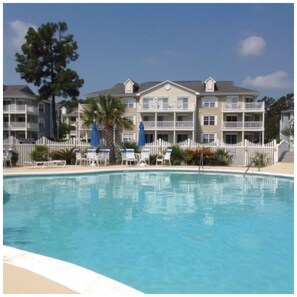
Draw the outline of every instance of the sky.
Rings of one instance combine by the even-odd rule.
[[[21,53],[21,46],[25,41],[24,37],[29,27],[37,28],[48,22],[66,22],[68,26],[67,33],[73,35],[78,44],[78,60],[69,64],[85,82],[81,89],[79,98],[84,99],[88,93],[110,88],[117,83],[124,83],[129,77],[138,83],[151,81],[180,80],[205,80],[211,76],[217,81],[233,81],[236,86],[258,91],[260,99],[266,96],[276,99],[294,91],[294,7],[292,3],[268,3],[264,4],[250,3],[245,4],[233,3],[216,4],[206,3],[142,3],[87,3],[70,3],[66,4],[52,3],[39,4],[35,3],[3,3],[3,84],[28,84],[36,94],[38,89],[32,84],[20,79],[20,74],[16,72],[15,52]]]

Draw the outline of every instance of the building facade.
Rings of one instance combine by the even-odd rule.
[[[50,138],[52,129],[51,124],[51,101],[46,101],[38,102],[37,97],[29,87],[24,85],[3,85],[3,139],[13,136],[24,142],[37,139],[43,136]]]
[[[151,143],[160,138],[174,144],[190,139],[196,142],[205,142],[220,141],[230,144],[238,143],[246,139],[255,143],[264,143],[264,102],[257,102],[258,92],[251,90],[234,86],[232,81],[216,81],[211,77],[203,81],[170,81],[137,83],[131,79],[116,85],[110,89],[87,94],[87,98],[92,98],[102,94],[109,94],[120,98],[126,106],[126,117],[132,120],[135,126],[133,131],[128,130],[118,131],[116,140],[120,142],[128,141],[133,142],[138,142],[138,129],[140,121],[144,122],[146,143]],[[87,132],[86,128],[79,124],[77,136],[83,138]],[[83,104],[78,107],[79,115],[83,110]],[[77,117],[80,123],[80,116]]]

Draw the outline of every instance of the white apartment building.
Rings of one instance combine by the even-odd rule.
[[[46,101],[38,102],[37,97],[29,87],[25,85],[3,85],[3,137],[4,139],[10,136],[13,136],[23,141],[36,139],[43,136],[50,137],[52,129],[51,128],[51,101]]]
[[[102,94],[109,94],[121,98],[126,106],[126,117],[130,118],[136,126],[133,131],[117,131],[117,141],[125,141],[138,142],[138,128],[141,120],[144,124],[145,128],[146,144],[161,139],[175,144],[188,139],[198,142],[209,142],[218,140],[231,144],[237,143],[247,139],[252,142],[259,143],[264,143],[264,102],[257,102],[258,92],[236,86],[230,81],[216,81],[211,77],[203,81],[169,81],[147,82],[139,84],[130,79],[109,89],[87,94],[87,98],[92,98]],[[84,138],[88,130],[82,123],[78,126],[78,137]],[[78,107],[79,115],[83,110],[83,104]]]

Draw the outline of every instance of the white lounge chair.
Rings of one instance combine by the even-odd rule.
[[[88,161],[87,158],[83,157],[81,153],[82,152],[76,152],[76,160],[75,165],[79,165],[77,164],[82,165],[84,163],[85,165]]]
[[[158,155],[156,161],[156,165],[160,164],[161,165],[165,165],[167,161],[170,166],[171,166],[171,157],[172,149],[167,149],[165,154],[164,156]]]
[[[87,161],[90,166],[94,166],[98,165],[98,159],[96,151],[96,149],[87,149],[87,153],[86,155]]]
[[[130,162],[130,164],[133,163],[137,164],[138,162],[138,161],[135,155],[134,149],[126,149],[126,163],[128,166]]]
[[[106,165],[109,164],[110,149],[100,149],[98,156],[98,161],[100,165],[100,163],[103,164],[104,166],[108,166]]]
[[[144,148],[139,156],[139,163],[137,164],[142,165],[149,165],[150,163],[150,150],[145,148]]]
[[[122,166],[125,162],[127,165],[127,161],[126,152],[124,149],[120,149],[121,159],[121,164]]]

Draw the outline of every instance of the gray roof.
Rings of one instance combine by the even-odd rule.
[[[6,98],[25,98],[32,99],[32,98],[36,99],[37,96],[34,93],[28,86],[24,85],[4,85],[3,88],[3,97]]]
[[[137,87],[134,93],[130,94],[125,94],[125,87],[123,83],[119,83],[113,86],[112,88],[95,92],[89,93],[85,96],[88,98],[94,97],[101,94],[110,94],[116,96],[135,96],[139,93],[143,92],[156,86],[163,83],[167,82],[169,81],[156,81],[154,82],[147,82],[136,84]],[[220,93],[227,94],[249,94],[258,95],[260,94],[256,91],[235,86],[232,81],[217,81],[216,84],[215,91],[211,94],[222,94]],[[203,81],[173,81],[171,82],[181,86],[192,90],[201,94],[202,95],[206,94],[210,94],[209,92],[205,92],[205,86]]]

